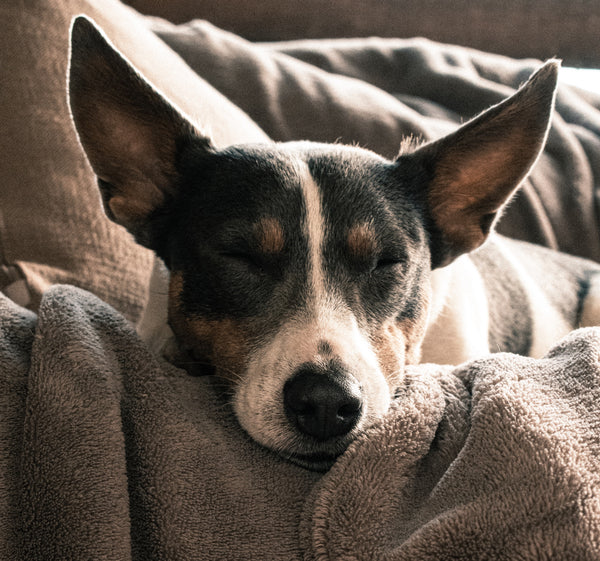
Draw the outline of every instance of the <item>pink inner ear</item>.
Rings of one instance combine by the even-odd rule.
[[[495,143],[488,147],[484,146],[475,148],[466,145],[462,154],[460,145],[455,149],[451,149],[439,166],[434,181],[439,177],[455,200],[455,204],[467,208],[478,205],[480,201],[493,201],[497,204],[495,211],[502,205],[523,176],[523,169],[529,163],[520,161],[519,154],[525,145],[519,134],[511,134],[506,143]],[[430,196],[435,197],[436,187],[434,183]]]
[[[438,163],[433,181],[430,187],[429,196],[431,202],[440,207],[450,207],[458,212],[481,209],[485,213],[496,211],[505,203],[529,169],[531,148],[530,143],[521,139],[519,134],[509,134],[505,142],[501,141],[487,145],[473,146],[459,144],[455,147],[449,147]]]
[[[142,162],[154,151],[154,147],[148,135],[144,134],[145,125],[133,116],[121,110],[114,108],[105,106],[99,110],[98,118],[106,133],[106,143],[105,150],[116,152],[119,150],[126,154],[130,162]]]
[[[432,217],[454,257],[477,248],[484,242],[492,226],[497,214],[512,196],[535,162],[543,147],[549,116],[548,107],[537,108],[518,105],[519,112],[510,107],[486,120],[486,113],[476,122],[472,122],[440,142],[433,155],[434,176],[428,191],[428,200]],[[545,111],[547,118],[542,120],[537,113]]]
[[[438,164],[428,195],[432,216],[447,240],[462,252],[474,249],[483,243],[494,220],[494,216],[511,197],[529,170],[541,147],[541,139],[534,137],[528,138],[520,129],[508,131],[504,138],[500,137],[487,142],[473,145],[462,143],[448,147]]]
[[[89,119],[87,129],[80,134],[87,148],[89,159],[97,175],[109,183],[117,186],[137,181],[145,181],[168,190],[170,181],[174,174],[175,130],[170,130],[157,116],[156,123],[147,123],[144,119],[121,107],[108,106],[104,101],[99,101],[93,120]],[[143,191],[137,190],[135,197],[144,196]],[[119,190],[125,193],[124,187]]]
[[[181,139],[196,139],[194,126],[177,109],[144,79],[91,22],[78,17],[73,26],[69,78],[69,98],[73,117],[82,145],[95,172],[100,180],[105,206],[111,218],[125,226],[138,238],[143,231],[145,219],[171,196],[177,187],[176,176],[176,150]]]

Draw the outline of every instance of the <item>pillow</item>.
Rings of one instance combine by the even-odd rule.
[[[126,231],[107,219],[102,210],[94,176],[80,147],[70,119],[66,94],[66,80],[70,22],[75,15],[83,13],[93,18],[122,52],[140,69],[145,76],[212,135],[217,145],[266,139],[266,135],[250,118],[200,78],[172,51],[146,27],[140,15],[116,0],[62,0],[58,2],[35,1],[24,3],[3,2],[0,6],[0,50],[2,54],[3,86],[0,90],[0,119],[3,131],[0,141],[3,164],[0,170],[0,288],[19,303],[35,310],[43,291],[52,283],[70,283],[91,291],[135,321],[145,300],[152,258],[149,251],[137,245]]]

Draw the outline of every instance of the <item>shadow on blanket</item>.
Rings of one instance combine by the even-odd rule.
[[[456,368],[427,365],[410,368],[401,394],[382,425],[370,428],[324,476],[289,464],[252,442],[236,425],[226,403],[218,395],[210,378],[193,378],[152,356],[122,316],[88,292],[58,285],[45,294],[37,317],[3,298],[0,302],[0,386],[3,402],[0,424],[0,559],[285,559],[597,559],[600,552],[599,460],[600,456],[600,328],[575,331],[540,361],[511,355],[498,355]]]

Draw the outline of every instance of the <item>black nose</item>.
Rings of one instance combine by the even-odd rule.
[[[359,418],[362,408],[362,399],[360,386],[356,380],[349,376],[340,374],[334,370],[320,370],[310,366],[301,368],[284,384],[284,405],[286,413],[291,422],[303,433],[321,441],[348,433],[355,425]]]

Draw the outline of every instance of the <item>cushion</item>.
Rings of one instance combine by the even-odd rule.
[[[103,214],[94,176],[80,147],[69,116],[65,80],[67,68],[69,27],[72,17],[82,12],[95,19],[108,36],[153,83],[211,132],[217,144],[229,144],[236,141],[267,138],[256,124],[194,73],[184,62],[146,28],[141,17],[133,10],[114,0],[63,0],[51,3],[39,0],[25,3],[5,2],[0,5],[0,47],[3,76],[9,76],[0,90],[0,120],[3,130],[0,141],[3,162],[0,173],[0,288],[20,303],[35,309],[44,290],[52,283],[71,283],[93,292],[120,310],[130,319],[136,320],[145,299],[152,258],[150,252],[136,245],[125,230],[109,221]]]
[[[426,37],[433,40],[476,48],[513,57],[561,58],[570,65],[583,65],[600,66],[600,52],[598,48],[598,28],[600,24],[600,4],[589,0],[506,0],[502,2],[495,0],[456,0],[449,2],[434,0],[320,0],[266,0],[254,2],[250,11],[243,0],[225,2],[216,0],[128,0],[128,3],[144,13],[156,15],[177,23],[182,23],[195,18],[205,18],[218,26],[254,41],[265,41],[313,38],[378,37]]]

